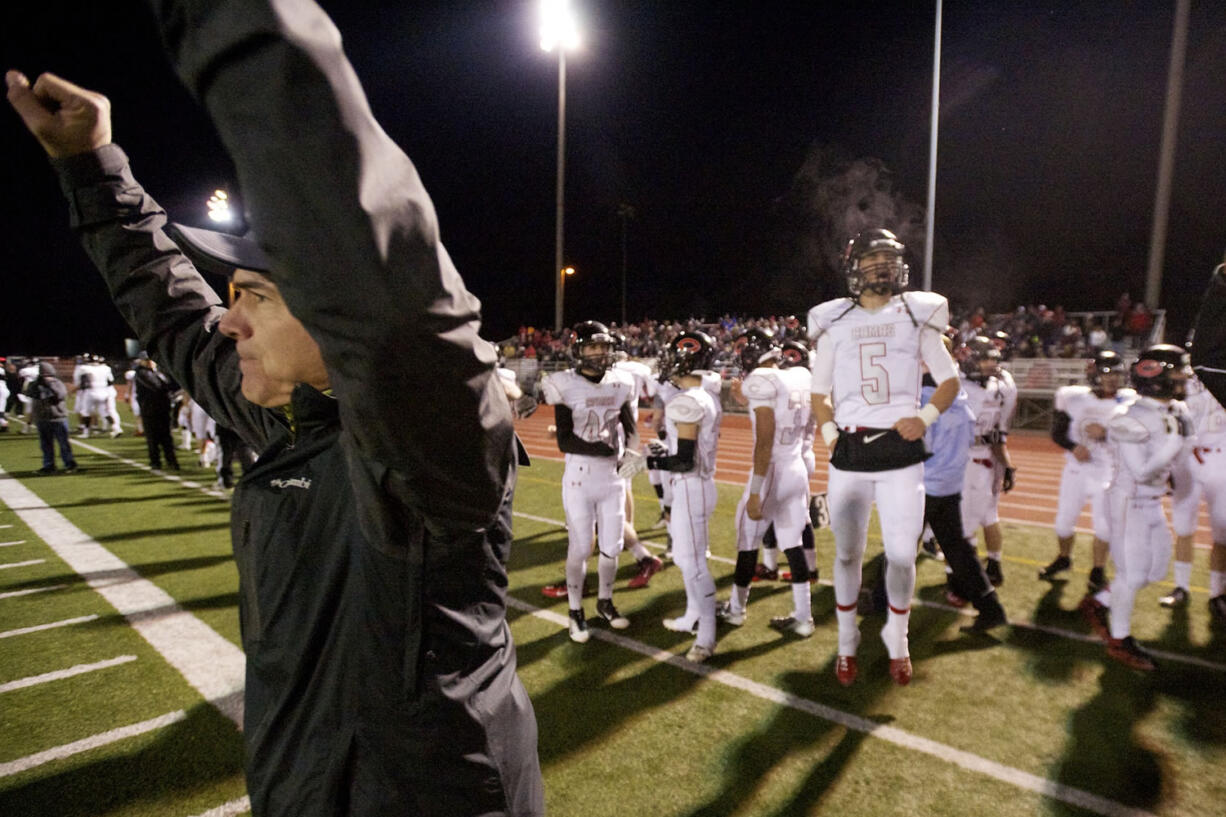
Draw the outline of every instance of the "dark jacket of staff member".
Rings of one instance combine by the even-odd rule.
[[[45,74],[31,87],[13,71],[8,76],[10,100],[51,156],[70,204],[71,222],[145,349],[217,420],[264,453],[233,496],[232,537],[239,572],[242,639],[247,658],[244,731],[248,787],[254,815],[538,815],[544,813],[533,710],[515,671],[515,653],[505,615],[515,457],[509,410],[494,370],[495,350],[478,337],[479,303],[466,289],[440,242],[433,207],[411,163],[376,124],[330,20],[310,2],[199,1],[155,3],[171,60],[184,82],[207,109],[236,166],[260,247],[208,233],[179,232],[179,242],[198,258],[231,270],[238,297],[228,312],[166,231],[166,215],[133,178],[124,152],[110,142],[109,106],[102,97]]]

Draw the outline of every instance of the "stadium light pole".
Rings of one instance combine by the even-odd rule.
[[[1159,168],[1155,197],[1144,299],[1146,306],[1152,311],[1159,307],[1169,214],[1174,158],[1177,136],[1177,126],[1180,107],[1189,20],[1190,0],[1177,0],[1175,10],[1160,149]]]
[[[923,290],[932,291],[932,275],[933,247],[935,228],[935,200],[938,138],[939,130],[939,99],[942,15],[942,0],[936,0],[936,17],[935,22],[933,72],[931,104],[930,139],[926,222],[926,235],[923,268]]]
[[[555,299],[555,333],[561,333],[563,318],[564,277],[568,274],[563,267],[564,182],[565,168],[565,64],[566,51],[578,48],[580,42],[577,25],[569,4],[569,0],[541,0],[541,48],[547,52],[556,51],[558,56],[558,115],[556,199],[555,259],[554,270],[556,284]]]

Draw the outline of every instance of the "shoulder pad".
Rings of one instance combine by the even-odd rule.
[[[562,402],[561,388],[562,384],[559,382],[567,372],[557,372],[546,377],[541,384],[541,394],[547,404],[554,405]]]
[[[698,401],[691,395],[684,393],[678,395],[666,405],[665,412],[667,418],[677,423],[696,423],[701,421],[704,412]]]
[[[1149,440],[1150,432],[1140,420],[1125,413],[1117,413],[1111,419],[1108,426],[1108,434],[1110,438],[1120,442],[1141,443]]]
[[[811,339],[829,329],[834,320],[849,309],[854,304],[850,299],[845,297],[826,301],[811,308],[808,314],[808,334]]]
[[[900,295],[906,302],[917,321],[939,332],[943,332],[949,322],[949,311],[947,298],[937,293],[926,291],[908,291]]]
[[[756,369],[742,382],[742,394],[751,401],[772,401],[777,396],[779,389],[777,378],[773,376],[775,370],[769,369]]]
[[[1081,385],[1069,385],[1057,388],[1053,400],[1053,407],[1059,411],[1063,411],[1067,413],[1070,402],[1081,395],[1089,392],[1089,387]]]

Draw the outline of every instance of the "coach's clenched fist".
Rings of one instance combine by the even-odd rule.
[[[11,70],[6,73],[7,96],[10,103],[51,158],[60,158],[90,151],[111,142],[110,101],[101,94],[82,88],[51,73],[42,73],[31,87],[26,76],[19,71]]]

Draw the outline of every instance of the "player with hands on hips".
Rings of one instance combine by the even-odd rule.
[[[735,341],[742,371],[747,373],[741,384],[741,393],[748,402],[754,443],[752,471],[736,511],[737,537],[737,557],[731,599],[721,610],[724,619],[733,625],[743,623],[759,547],[768,528],[773,527],[776,539],[792,569],[793,612],[789,615],[772,619],[771,627],[805,638],[813,633],[807,562],[802,549],[802,532],[808,521],[808,476],[802,452],[806,429],[810,424],[809,371],[803,367],[780,368],[781,351],[770,331],[753,327]]]
[[[617,471],[626,448],[639,446],[632,403],[637,399],[635,382],[630,375],[612,368],[615,341],[605,324],[586,321],[576,325],[573,348],[574,368],[554,373],[543,382],[542,390],[547,403],[554,405],[558,447],[564,453],[563,498],[569,541],[566,571],[570,639],[583,644],[590,638],[582,604],[586,564],[592,548],[594,528],[599,531],[597,614],[614,629],[625,629],[630,623],[613,604],[612,591],[623,541],[626,481]]]
[[[669,526],[672,533],[674,562],[681,572],[686,595],[686,610],[682,616],[663,620],[665,628],[678,632],[696,632],[696,640],[685,656],[698,664],[708,659],[714,651],[716,627],[715,583],[708,567],[709,521],[718,499],[714,478],[720,415],[715,399],[704,385],[704,372],[708,371],[715,354],[714,341],[702,331],[684,332],[672,341],[659,376],[678,388],[664,407],[665,441],[651,440],[647,466],[664,474],[671,485],[673,503]]]
[[[1107,438],[1107,424],[1117,408],[1136,398],[1135,392],[1124,386],[1126,371],[1123,361],[1115,351],[1101,349],[1087,367],[1087,385],[1060,386],[1055,395],[1051,439],[1067,451],[1061,476],[1058,505],[1055,522],[1058,550],[1056,558],[1037,573],[1040,579],[1051,580],[1071,567],[1076,521],[1088,500],[1091,506],[1094,535],[1092,546],[1092,566],[1089,582],[1092,593],[1106,585],[1105,567],[1110,539],[1110,518],[1105,491],[1110,480],[1111,454]]]
[[[864,230],[847,245],[842,266],[851,296],[820,303],[808,313],[808,331],[813,340],[812,409],[824,442],[831,450],[827,495],[836,550],[833,572],[839,640],[835,671],[840,684],[851,685],[859,672],[856,657],[860,636],[856,615],[871,507],[877,503],[886,558],[887,622],[880,633],[890,658],[889,673],[898,685],[909,684],[912,673],[908,643],[909,612],[914,589],[916,545],[922,530],[924,507],[923,462],[928,456],[923,440],[926,429],[952,404],[960,389],[957,369],[940,338],[949,321],[946,298],[931,292],[905,292],[909,274],[903,243],[889,230],[876,228]],[[937,386],[927,405],[919,409],[921,364],[926,365]]]
[[[1130,369],[1131,382],[1138,395],[1137,399],[1116,409],[1107,427],[1113,458],[1113,472],[1107,495],[1111,512],[1110,548],[1117,574],[1110,588],[1085,596],[1079,608],[1096,632],[1106,640],[1109,657],[1142,672],[1155,669],[1155,662],[1131,636],[1131,618],[1137,592],[1149,583],[1165,578],[1173,544],[1160,501],[1166,493],[1172,465],[1193,432],[1191,418],[1183,401],[1186,381],[1192,374],[1187,353],[1176,345],[1160,344],[1145,349]]]

